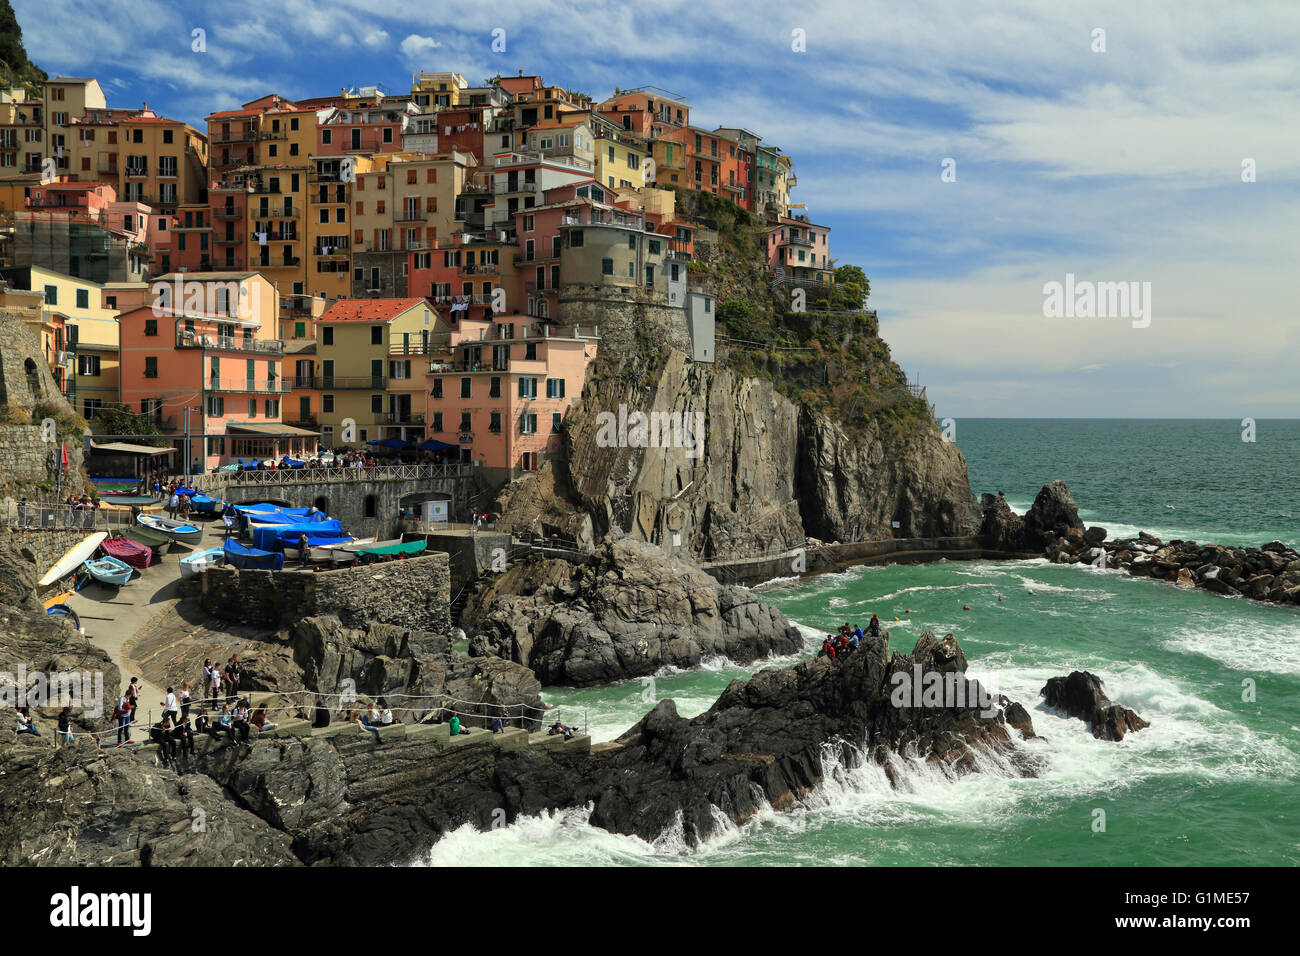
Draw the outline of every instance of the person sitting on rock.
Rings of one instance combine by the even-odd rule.
[[[215,739],[219,732],[225,731],[230,741],[233,742],[235,732],[233,724],[233,714],[229,704],[222,704],[222,708],[216,719],[211,726],[210,731]]]
[[[30,711],[28,706],[22,706],[16,711],[17,725],[16,730],[19,735],[26,734],[39,737],[39,732],[30,716]]]
[[[369,713],[365,714],[361,714],[355,711],[349,711],[349,722],[354,720],[360,724],[362,728],[371,732],[375,735],[377,743],[382,743],[382,739],[379,726],[377,720],[371,720]]]
[[[329,727],[331,719],[330,710],[323,700],[317,702],[314,711],[313,728],[319,728]]]
[[[502,718],[498,715],[491,718],[490,728],[492,733],[496,734],[504,732],[504,726]]]
[[[380,710],[379,717],[379,723],[383,726],[390,726],[396,722],[393,712],[389,707],[385,698],[380,697],[377,702]]]
[[[880,636],[881,632],[879,619],[877,614],[873,613],[868,626],[867,633],[869,636],[876,637]]]
[[[274,729],[276,725],[268,719],[268,711],[265,704],[260,704],[253,712],[249,720],[252,726],[256,727],[260,734]]]
[[[189,717],[186,715],[181,717],[172,732],[172,738],[176,745],[178,754],[182,756],[187,754],[193,756],[195,751],[193,731]]]
[[[860,626],[855,625],[851,639],[856,648],[858,642],[865,636],[863,631]]]
[[[232,714],[232,731],[231,740],[235,739],[233,734],[238,733],[241,742],[248,743],[250,736],[250,725],[249,721],[250,711],[247,699],[241,699],[237,704]]]
[[[449,730],[450,736],[456,736],[470,733],[469,729],[461,726],[461,722],[458,715],[453,715],[449,721]]]
[[[572,739],[575,729],[563,723],[557,719],[548,730],[548,735],[553,735],[562,734],[565,740]]]
[[[827,634],[824,639],[821,649],[817,656],[820,657],[828,657],[833,660],[836,656],[834,635]]]

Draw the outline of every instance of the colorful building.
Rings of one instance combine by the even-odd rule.
[[[172,273],[149,285],[147,293],[126,305],[126,295],[120,295],[122,403],[147,417],[152,425],[182,436],[173,440],[192,469],[210,470],[243,459],[311,456],[316,450],[317,436],[309,430],[283,425],[280,401],[291,390],[283,375],[284,345],[278,334],[278,297],[273,284],[256,272],[238,273]]]
[[[435,330],[436,313],[423,298],[391,298],[387,299],[347,299],[334,303],[315,323],[317,339],[314,363],[314,391],[320,395],[317,417],[324,446],[358,446],[385,436],[384,426],[422,427],[423,408],[418,399],[418,386],[404,387],[402,383],[415,381],[420,368],[417,360],[401,357],[419,354],[411,350],[429,347]]]
[[[769,268],[778,276],[791,280],[828,285],[834,281],[829,250],[829,227],[811,223],[807,216],[799,215],[792,218],[782,217],[768,227],[766,252]]]
[[[487,481],[504,481],[538,468],[542,461],[561,453],[563,422],[582,392],[586,367],[598,352],[597,328],[559,327],[521,317],[460,319],[449,337],[446,354],[430,357],[424,390],[426,394],[425,426],[427,437],[458,446],[460,460],[481,465]]]

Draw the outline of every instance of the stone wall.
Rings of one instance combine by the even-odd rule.
[[[41,441],[41,428],[36,425],[0,425],[0,486],[19,489],[34,501],[38,497],[54,499],[54,475],[47,465],[48,456],[52,450],[57,458],[60,453],[60,445]],[[59,435],[60,440],[67,443],[69,467],[63,483],[63,497],[70,493],[83,491],[81,439]],[[48,481],[48,491],[31,487]]]
[[[601,350],[616,354],[634,350],[638,328],[648,329],[656,340],[665,346],[678,349],[689,354],[691,348],[684,308],[669,306],[665,296],[652,290],[614,286],[571,284],[562,287],[559,296],[559,314],[563,316],[565,324],[599,327]]]
[[[449,557],[451,593],[455,596],[463,588],[474,583],[493,566],[494,551],[501,550],[502,555],[508,557],[511,545],[511,536],[506,533],[481,531],[475,534],[451,533],[406,534],[407,540],[423,537],[427,540],[430,548],[447,553]]]
[[[448,554],[438,552],[408,559],[318,572],[241,570],[227,567],[211,567],[201,575],[200,601],[205,611],[218,618],[273,628],[281,628],[305,617],[333,615],[352,627],[376,621],[443,634],[449,633],[450,572]]]
[[[84,529],[76,530],[50,529],[23,529],[13,528],[9,537],[12,548],[24,558],[32,563],[35,570],[34,578],[39,579],[65,553],[92,532]]]

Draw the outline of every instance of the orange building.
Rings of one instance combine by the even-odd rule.
[[[166,432],[182,435],[173,441],[191,470],[211,470],[240,459],[309,456],[317,450],[317,434],[282,424],[280,401],[291,389],[283,374],[284,343],[278,337],[278,300],[274,286],[258,273],[239,273],[171,273],[148,286],[148,299],[124,304],[120,317],[122,403]]]

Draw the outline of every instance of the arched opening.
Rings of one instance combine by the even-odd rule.
[[[329,499],[324,496],[318,496],[313,502],[313,507],[327,514],[329,513]]]
[[[369,518],[377,517],[377,497],[373,494],[368,494],[364,501],[364,517]]]

